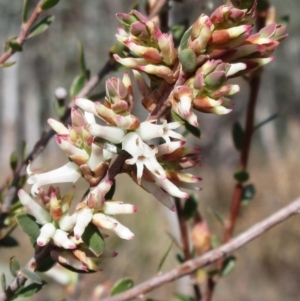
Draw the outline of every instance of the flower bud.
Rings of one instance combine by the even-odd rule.
[[[124,204],[120,202],[106,201],[104,204],[103,208],[103,212],[106,214],[110,215],[121,214],[129,214],[134,213],[137,211],[137,207],[133,205],[129,204]]]
[[[79,240],[79,239],[84,232],[87,225],[91,222],[93,217],[93,213],[91,209],[86,207],[77,211],[76,223],[74,227],[74,234],[76,239]]]
[[[53,236],[52,237],[54,244],[65,249],[75,249],[76,247],[76,246],[68,237],[68,233],[60,229],[56,229],[56,230]]]
[[[206,223],[204,222],[197,222],[193,227],[191,234],[191,240],[195,248],[196,252],[200,255],[204,253],[210,249],[210,232],[208,227]]]
[[[50,240],[54,234],[56,230],[55,226],[51,223],[47,223],[43,225],[43,226],[40,230],[40,234],[37,239],[37,244],[42,247],[46,245]]]

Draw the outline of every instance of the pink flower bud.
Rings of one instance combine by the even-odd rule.
[[[75,213],[71,215],[67,214],[61,217],[59,221],[58,221],[60,229],[62,229],[64,231],[69,232],[74,227],[76,223],[77,215],[76,213]]]
[[[69,131],[62,123],[55,120],[51,118],[47,119],[48,123],[54,131],[61,135],[68,135],[69,133]]]
[[[210,232],[208,227],[206,223],[204,222],[197,222],[193,227],[191,234],[191,240],[195,249],[199,255],[200,255],[209,250],[210,248]]]

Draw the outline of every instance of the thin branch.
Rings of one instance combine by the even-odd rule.
[[[286,206],[269,217],[249,228],[249,229],[227,243],[194,259],[187,261],[178,267],[168,272],[157,275],[127,291],[115,296],[102,299],[100,301],[124,301],[131,300],[142,294],[149,292],[165,284],[173,281],[194,272],[198,269],[209,265],[221,259],[223,259],[229,254],[245,245],[254,239],[258,237],[270,229],[294,215],[300,213],[300,197],[298,199]]]
[[[53,245],[49,244],[48,245],[42,248],[37,252],[36,253],[34,257],[30,259],[26,265],[26,268],[32,271],[35,271],[40,264],[48,257],[51,251],[55,248]],[[0,301],[5,301],[10,299],[15,293],[18,289],[26,283],[27,279],[21,272],[18,272],[18,275],[6,289],[3,293],[0,294]]]
[[[42,8],[41,10],[41,5],[43,1],[40,1],[36,6],[33,11],[27,22],[26,22],[22,24],[20,32],[16,40],[16,42],[22,46],[25,42],[30,32],[30,30],[33,25],[38,18],[43,12]],[[11,47],[10,49],[3,53],[0,58],[0,65],[4,64],[16,51],[14,51]]]

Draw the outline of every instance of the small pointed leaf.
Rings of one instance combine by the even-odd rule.
[[[171,243],[166,252],[162,258],[158,266],[158,271],[160,271],[167,257],[170,252],[173,245],[173,241],[171,241]]]
[[[238,171],[237,170],[234,174],[234,178],[239,182],[241,183],[245,182],[249,179],[249,175],[246,171],[242,170]]]
[[[7,68],[12,66],[17,62],[7,62],[3,64],[0,64],[0,68]]]
[[[9,267],[10,267],[10,271],[13,277],[16,277],[18,273],[18,272],[20,269],[20,265],[19,263],[14,256],[10,258],[10,262]]]
[[[180,49],[181,51],[187,48],[187,46],[188,40],[191,34],[192,30],[192,26],[184,33],[180,42]]]
[[[233,126],[232,133],[233,140],[235,148],[240,151],[242,149],[244,137],[244,131],[241,126],[240,123],[236,122],[235,122]]]
[[[87,76],[87,70],[85,60],[85,55],[83,45],[79,40],[78,44],[79,50],[79,60],[81,71],[81,73],[85,75],[86,77],[86,79],[88,79]]]
[[[183,215],[186,220],[188,220],[194,216],[197,210],[198,203],[195,197],[196,196],[190,195],[188,199],[185,202],[183,210]]]
[[[21,52],[23,50],[22,45],[15,40],[11,40],[7,42],[9,43],[8,44],[11,49],[16,52]]]
[[[24,24],[27,20],[28,10],[28,6],[29,0],[24,0],[22,12],[22,21]]]
[[[1,276],[1,283],[2,291],[4,292],[6,289],[6,285],[7,287],[6,282],[6,278],[4,273],[2,273]]]
[[[196,69],[197,65],[197,58],[194,52],[190,49],[183,49],[179,54],[179,59],[184,71],[188,72],[192,72]]]
[[[18,296],[27,297],[29,297],[35,294],[42,289],[42,288],[46,283],[43,279],[41,283],[32,283],[18,291]]]
[[[74,79],[72,84],[70,88],[70,96],[72,100],[83,88],[85,83],[85,74],[80,74]]]
[[[176,259],[177,259],[179,263],[181,263],[185,262],[185,258],[183,253],[177,253],[176,255]]]
[[[103,238],[99,230],[94,224],[90,223],[85,229],[85,230],[81,238],[82,238],[83,241],[93,253],[97,256],[101,255],[103,252],[105,247],[105,243]]]
[[[193,297],[180,293],[177,292],[173,294],[177,297],[176,298],[182,301],[195,301]]]
[[[10,166],[13,171],[15,171],[18,165],[18,156],[16,152],[15,151],[11,153],[10,158]]]
[[[216,235],[212,235],[210,238],[210,240],[212,248],[216,248],[220,246],[221,246],[222,242],[222,240]]]
[[[134,283],[132,279],[128,278],[123,278],[116,282],[112,287],[109,295],[112,296],[116,295],[125,291],[128,290],[134,286]]]
[[[34,217],[30,215],[25,213],[21,213],[16,216],[17,221],[19,225],[22,229],[29,237],[32,244],[33,245],[37,244],[36,243],[36,241],[40,233],[40,229],[38,225],[35,221],[35,219]]]
[[[40,21],[34,26],[32,28],[30,31],[30,35],[29,33],[28,38],[31,38],[40,34],[44,32],[48,29],[50,25],[53,21],[55,17],[53,16],[47,16]]]
[[[47,10],[51,8],[57,4],[59,4],[57,3],[61,0],[45,0],[41,5],[41,9],[43,10]]]
[[[242,198],[241,205],[245,206],[249,204],[254,197],[256,192],[253,184],[249,184],[244,187],[243,188]]]
[[[274,120],[280,116],[280,113],[278,112],[271,115],[271,116],[259,123],[255,126],[254,130],[256,130],[268,123]]]
[[[40,276],[33,272],[25,268],[24,267],[21,271],[24,276],[28,279],[34,282],[34,283],[41,284],[42,284],[42,278],[41,280]]]
[[[226,260],[224,260],[221,272],[221,276],[223,277],[228,275],[234,268],[236,263],[236,258],[234,256],[230,256],[226,258],[224,259]]]

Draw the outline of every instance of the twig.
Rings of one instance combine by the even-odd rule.
[[[296,214],[300,213],[300,198],[299,198],[286,206],[269,217],[249,228],[249,229],[227,243],[194,259],[188,261],[168,272],[155,276],[127,291],[115,296],[102,299],[100,301],[124,301],[131,300],[140,295],[153,290],[165,284],[173,281],[194,272],[198,269],[209,265],[219,260],[224,258],[234,251],[240,248],[254,239],[258,237],[281,222]]]
[[[49,244],[48,245],[40,249],[40,251],[36,253],[34,257],[30,259],[26,265],[26,268],[32,271],[35,271],[40,264],[48,257],[51,251],[55,248],[53,245]],[[4,292],[0,294],[0,301],[5,301],[10,299],[20,287],[24,285],[27,280],[27,278],[20,272],[18,272],[18,275],[6,289]]]
[[[30,30],[34,23],[36,21],[43,11],[41,8],[41,5],[43,1],[40,1],[36,6],[32,13],[27,22],[23,23],[21,27],[21,30],[16,40],[16,42],[22,46],[25,42],[30,32]],[[11,48],[10,49],[3,53],[0,58],[0,65],[4,64],[16,51]]]

